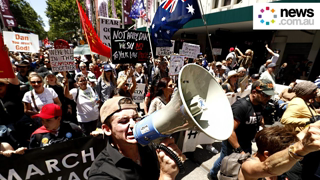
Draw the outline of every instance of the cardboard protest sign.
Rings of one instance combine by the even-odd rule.
[[[49,54],[52,71],[53,72],[57,72],[72,71],[76,69],[76,67],[74,63],[73,56],[74,56],[73,49],[55,49],[53,50],[49,50]]]
[[[182,68],[184,64],[184,56],[183,56],[174,55],[170,56],[170,63],[169,74],[170,76],[179,75],[179,73]]]
[[[13,179],[20,180],[24,179],[33,180],[49,180],[57,179],[61,180],[80,179],[88,179],[88,174],[92,163],[97,156],[106,146],[105,140],[101,138],[86,137],[50,145],[45,147],[26,150],[24,155],[18,155],[14,154],[9,158],[0,155],[0,180],[9,179]]]
[[[182,48],[181,53],[180,55],[184,55],[189,58],[193,58],[193,59],[197,58],[197,55],[200,54],[200,45],[193,44],[189,43],[185,43],[184,41]]]
[[[15,77],[10,60],[7,52],[4,48],[4,45],[2,36],[0,33],[0,62],[1,66],[0,67],[0,78],[13,78]]]
[[[222,51],[222,49],[218,48],[213,48],[212,51],[214,55],[221,55]]]
[[[141,83],[137,83],[137,85],[132,97],[134,102],[137,103],[142,103],[144,99],[145,90],[145,86],[147,85]]]
[[[111,28],[111,34],[112,40],[111,38],[112,52],[112,63],[114,64],[129,63],[140,63],[147,62],[149,58],[150,48],[150,46],[147,32],[138,31],[122,29],[115,28]]]
[[[32,34],[20,33],[5,31],[3,31],[4,43],[5,44],[6,44],[9,49],[9,51],[26,52],[31,52],[36,53],[34,52],[39,52],[39,40],[38,35]]]
[[[172,47],[156,47],[156,55],[161,56],[168,56],[174,53],[174,46],[175,42],[176,41],[172,40],[171,39]]]
[[[111,36],[110,31],[111,33],[111,28],[120,28],[120,19],[107,18],[103,17],[99,17],[100,19],[100,38],[101,40],[106,46],[111,47]]]

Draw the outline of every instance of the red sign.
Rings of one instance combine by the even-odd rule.
[[[3,38],[1,33],[0,36],[0,65],[1,63],[0,70],[0,78],[13,78],[15,77],[10,60],[8,54],[8,53],[4,47]]]
[[[62,39],[59,39],[55,41],[54,44],[54,48],[57,49],[70,49],[69,43],[66,41]]]

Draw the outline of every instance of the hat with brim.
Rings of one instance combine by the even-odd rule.
[[[227,67],[223,65],[222,65],[221,69],[223,70],[227,70]]]
[[[112,71],[112,67],[108,64],[104,64],[103,68],[105,72],[110,71]]]
[[[271,68],[276,67],[276,64],[274,63],[270,63],[267,67],[267,68]]]
[[[221,62],[217,62],[216,65],[217,66],[222,66],[222,63]]]
[[[229,79],[234,76],[237,76],[238,74],[236,71],[232,70],[228,72],[228,77],[227,78]]]
[[[50,103],[52,104],[47,104],[43,106],[39,114],[33,115],[32,118],[34,118],[38,117],[44,119],[52,119],[50,118],[58,117],[62,116],[62,111],[60,106],[56,104]]]
[[[28,60],[24,60],[22,61],[18,64],[16,64],[16,66],[21,67],[25,67],[30,65],[29,61]]]
[[[274,89],[274,85],[273,84],[270,80],[265,79],[261,79],[256,81],[255,81],[252,86],[252,89],[256,89],[258,91],[262,92],[267,95],[271,96],[275,95]]]

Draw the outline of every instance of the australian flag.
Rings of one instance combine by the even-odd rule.
[[[155,15],[152,23],[150,28],[151,30],[151,35],[153,42],[156,47],[171,47],[172,45],[170,40],[174,33],[184,26],[188,22],[193,19],[201,18],[201,14],[197,0],[162,0],[160,5]]]
[[[134,4],[132,5],[131,10],[129,16],[130,17],[134,19],[137,19],[142,18],[146,21],[148,21],[144,4],[144,1],[142,0],[135,0]]]

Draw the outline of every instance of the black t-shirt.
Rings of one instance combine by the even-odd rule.
[[[78,126],[73,123],[67,122],[63,122],[61,121],[60,127],[58,131],[57,135],[53,134],[49,132],[45,132],[40,129],[45,129],[43,126],[37,129],[31,137],[30,140],[29,149],[34,148],[48,146],[52,144],[63,142],[77,138],[85,136],[82,131]]]
[[[237,101],[231,106],[232,108],[234,119],[240,121],[240,123],[237,129],[235,130],[240,146],[244,149],[251,147],[251,142],[254,138],[257,131],[258,130],[262,115],[261,114],[262,110],[262,106],[260,105],[253,105],[250,101],[249,95],[243,98],[242,98]]]
[[[0,103],[0,123],[1,125],[5,125],[16,122],[17,121],[23,116],[24,112],[23,104],[22,104],[21,100],[18,95],[20,91],[20,89],[19,85],[8,84],[6,92],[6,95],[2,98],[1,99],[2,103]]]
[[[302,179],[305,180],[320,180],[320,158],[319,160],[320,155],[320,151],[316,151],[316,152],[311,153],[305,156],[303,161],[302,162]]]
[[[100,179],[109,180],[115,180],[113,179],[122,180],[158,180],[159,176],[158,160],[155,151],[151,150],[148,146],[143,147],[138,144],[139,151],[141,159],[141,166],[136,163],[129,158],[124,156],[114,147],[108,141],[106,148],[100,153],[92,164],[89,173],[89,180],[102,180]]]

